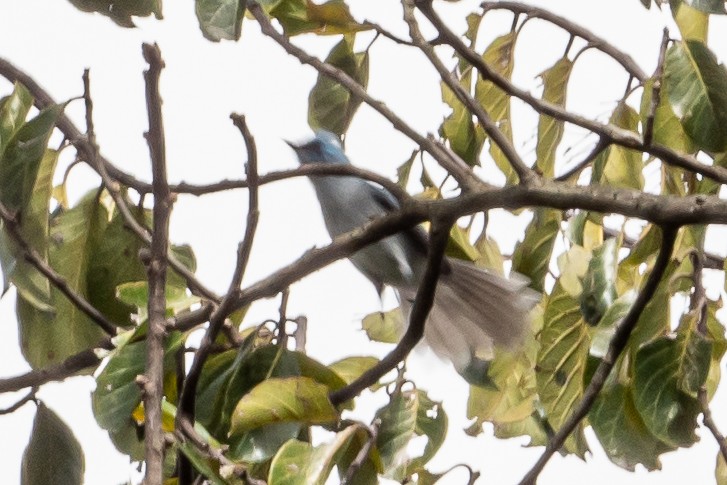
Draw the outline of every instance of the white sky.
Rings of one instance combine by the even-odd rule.
[[[231,111],[244,113],[257,140],[261,173],[297,166],[283,139],[302,140],[310,135],[306,121],[307,95],[317,76],[259,33],[255,22],[245,20],[241,42],[214,44],[201,38],[191,2],[165,2],[163,21],[139,19],[139,29],[121,29],[102,16],[80,13],[70,3],[27,0],[0,4],[0,54],[33,76],[59,101],[82,94],[82,69],[90,66],[97,138],[103,153],[122,169],[149,180],[148,150],[142,135],[147,125],[143,91],[141,42],[159,42],[166,65],[162,79],[170,180],[200,182],[241,177],[245,151],[240,136],[227,117]],[[288,314],[309,316],[309,352],[326,364],[348,355],[382,355],[389,347],[369,342],[359,329],[360,317],[381,307],[374,290],[347,262],[339,262],[293,286]],[[494,440],[490,429],[476,439],[464,436],[467,387],[449,366],[420,351],[410,359],[410,377],[434,399],[442,399],[450,420],[449,438],[429,468],[437,472],[464,461],[483,473],[482,483],[515,484],[540,454],[541,449],[523,449],[524,439]],[[308,248],[328,242],[315,199],[307,181],[298,179],[264,187],[261,194],[261,222],[245,282],[249,284],[299,257]],[[201,280],[220,293],[225,290],[233,268],[235,248],[244,231],[246,193],[240,191],[201,198],[181,197],[173,210],[172,240],[194,246]],[[438,80],[421,55],[382,39],[372,48],[370,92],[385,102],[421,133],[435,132],[446,110],[441,104]],[[542,475],[541,484],[651,484],[712,483],[717,447],[709,435],[700,429],[703,441],[691,448],[663,456],[663,471],[628,473],[609,463],[591,434],[592,455],[585,464],[576,458],[555,456]],[[533,1],[587,26],[633,56],[646,72],[653,71],[666,15],[643,9],[638,0],[588,1]],[[90,409],[91,378],[74,378],[62,384],[47,384],[38,395],[70,424],[86,452],[87,484],[121,483],[133,475],[127,461],[114,450],[105,433],[96,427]],[[346,147],[353,162],[392,177],[414,146],[371,109],[363,106],[351,127]],[[626,76],[613,64],[592,50],[578,62],[569,86],[569,107],[587,115],[604,117],[624,91]],[[520,85],[537,90],[537,76],[560,56],[568,37],[533,20],[518,42],[515,78]],[[28,405],[9,416],[0,416],[0,483],[18,483],[22,452],[28,437],[35,407]],[[14,295],[12,291],[0,303],[0,375],[11,377],[28,369],[18,350],[14,311]],[[351,1],[354,16],[373,20],[405,36],[398,2]],[[534,159],[535,116],[516,108],[516,144],[528,161]],[[491,13],[481,35],[488,40],[510,29],[510,16]],[[84,167],[71,173],[71,195],[76,199],[96,181]],[[507,253],[522,233],[522,217],[496,233]],[[305,36],[294,41],[323,58],[337,38],[318,39]],[[444,5],[456,30],[462,30],[465,16],[478,2]],[[255,304],[248,317],[251,323],[277,314],[277,300]],[[384,401],[381,396],[363,398],[355,416],[367,421]],[[711,33],[724,35],[711,41],[722,61],[727,57],[724,21],[712,23]],[[713,403],[718,422],[727,430],[725,391]],[[576,154],[588,148],[576,129],[566,138]],[[82,126],[82,103],[72,103],[69,113]],[[461,470],[448,475],[442,483],[464,483],[465,475]],[[2,395],[0,408],[10,404],[18,397]],[[9,84],[0,81],[0,94],[9,92]]]

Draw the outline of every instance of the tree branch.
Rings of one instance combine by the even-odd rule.
[[[159,92],[159,80],[164,64],[158,45],[142,44],[142,51],[149,68],[144,74],[146,89],[146,100],[149,123],[149,129],[145,136],[149,147],[152,167],[154,204],[153,209],[153,231],[151,237],[151,256],[147,268],[149,284],[148,315],[149,327],[146,338],[146,365],[143,383],[145,458],[145,474],[144,483],[148,485],[160,485],[163,481],[164,443],[161,406],[163,395],[164,361],[166,310],[167,250],[169,246],[169,223],[172,206],[172,199],[167,180],[167,176],[164,129],[161,108],[162,102]]]
[[[656,112],[661,100],[661,94],[663,71],[668,43],[669,43],[669,32],[667,28],[664,28],[657,65],[653,78],[652,90],[649,109],[643,132],[643,142],[645,146],[651,146],[653,139],[653,135],[654,123]]]
[[[117,334],[116,325],[107,318],[81,295],[74,290],[65,279],[50,266],[38,252],[26,242],[20,231],[20,226],[16,216],[4,205],[0,202],[0,217],[8,233],[18,246],[24,258],[53,284],[69,301],[107,334],[112,336]]]
[[[596,134],[609,144],[614,144],[651,154],[667,163],[711,178],[721,183],[727,183],[727,169],[720,167],[703,164],[691,156],[679,153],[663,145],[645,145],[640,134],[623,129],[612,124],[603,124],[580,115],[570,112],[558,105],[540,99],[529,92],[516,86],[509,80],[495,71],[487,65],[479,54],[469,47],[455,34],[444,23],[434,10],[432,6],[432,0],[415,0],[417,6],[438,31],[439,37],[443,42],[450,46],[477,70],[484,79],[492,82],[498,87],[510,95],[520,99],[538,112],[583,128]]]
[[[257,152],[254,139],[248,128],[244,116],[233,114],[231,118],[240,131],[247,147],[247,160],[246,169],[249,186],[249,200],[248,215],[245,233],[242,240],[238,246],[235,270],[229,286],[228,291],[220,304],[212,313],[209,319],[210,323],[200,345],[185,381],[184,387],[180,400],[178,419],[184,419],[194,422],[196,393],[197,386],[205,363],[211,352],[213,344],[222,327],[227,316],[236,309],[235,302],[235,296],[238,292],[249,260],[259,217],[258,198]]]
[[[425,40],[420,30],[414,14],[414,0],[403,0],[404,20],[408,24],[411,37],[414,43],[424,54],[443,80],[456,96],[470,112],[475,115],[485,132],[490,138],[501,150],[518,176],[520,183],[527,185],[534,182],[538,176],[531,168],[527,166],[515,149],[513,145],[481,106],[458,81],[436,54],[432,45]]]
[[[538,476],[554,453],[560,450],[568,437],[589,412],[605,383],[618,358],[626,347],[629,338],[647,304],[653,296],[670,261],[678,229],[674,226],[664,226],[662,230],[662,243],[653,268],[636,299],[621,323],[616,329],[605,356],[597,368],[584,392],[581,400],[566,421],[549,440],[544,452],[532,468],[521,481],[519,485],[535,485]]]
[[[456,219],[443,216],[432,219],[426,269],[418,288],[416,297],[409,318],[409,324],[406,332],[394,349],[374,366],[365,372],[358,378],[346,386],[330,394],[329,399],[336,406],[350,400],[375,383],[384,375],[393,369],[406,358],[415,345],[420,341],[424,334],[425,323],[433,304],[436,288],[439,278],[443,256],[449,237],[450,228]]]
[[[589,45],[611,57],[618,63],[633,77],[643,83],[648,77],[633,59],[627,54],[621,51],[604,39],[594,34],[583,27],[572,22],[547,10],[517,2],[503,1],[491,2],[487,1],[482,3],[483,13],[497,9],[506,9],[517,15],[525,14],[528,18],[536,18],[544,20],[561,28],[574,36],[579,37],[587,41]]]
[[[113,349],[113,345],[110,338],[106,338],[98,343],[94,348],[84,350],[67,358],[62,362],[45,368],[32,370],[24,374],[12,377],[0,379],[0,393],[13,392],[30,387],[38,387],[52,381],[61,381],[73,375],[82,370],[95,367],[101,362],[102,358],[97,355],[97,349]]]

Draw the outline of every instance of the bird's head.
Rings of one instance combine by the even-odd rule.
[[[300,145],[287,141],[286,142],[295,152],[301,164],[314,163],[345,164],[350,163],[343,150],[341,144],[339,137],[333,133],[325,130],[319,130],[311,141]]]

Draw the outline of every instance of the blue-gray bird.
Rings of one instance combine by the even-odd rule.
[[[511,348],[521,342],[528,325],[528,313],[534,302],[534,293],[527,288],[527,280],[518,274],[508,279],[464,261],[448,258],[443,261],[441,277],[436,290],[434,304],[425,326],[425,340],[435,353],[452,361],[457,369],[461,370],[467,367],[474,356],[485,357],[491,355],[493,345]],[[385,238],[358,251],[350,257],[351,262],[375,285],[380,294],[385,285],[397,290],[404,315],[408,315],[415,297],[419,282],[425,270],[427,257],[427,235],[421,227],[414,227]],[[332,239],[361,227],[371,220],[399,209],[398,201],[391,193],[360,178],[352,176],[310,176],[321,207],[325,224]],[[287,142],[294,150],[301,164],[313,163],[350,164],[336,135],[327,131],[318,131],[312,141],[299,145]]]

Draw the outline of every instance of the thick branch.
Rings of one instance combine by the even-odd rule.
[[[662,227],[662,244],[653,268],[636,300],[621,323],[616,329],[608,348],[606,354],[594,373],[589,384],[585,389],[581,400],[566,421],[550,440],[544,452],[532,468],[521,481],[520,485],[535,485],[538,476],[554,453],[560,450],[568,437],[589,412],[605,383],[618,358],[626,347],[628,340],[644,309],[655,293],[663,275],[669,264],[678,228],[671,226]]]
[[[153,231],[151,237],[151,256],[147,268],[149,284],[148,316],[149,328],[146,339],[146,359],[145,378],[143,382],[145,445],[145,476],[144,483],[148,485],[161,485],[163,478],[164,442],[161,407],[163,395],[164,361],[166,309],[167,250],[169,246],[169,223],[172,206],[172,199],[167,180],[165,144],[163,121],[161,109],[162,102],[159,92],[159,78],[164,65],[158,45],[142,44],[142,51],[149,68],[144,74],[146,86],[146,100],[149,123],[149,128],[146,137],[150,152],[152,168],[154,204],[153,209]]]
[[[406,358],[415,345],[420,341],[424,334],[425,322],[433,305],[434,297],[440,273],[442,260],[449,236],[450,229],[455,219],[451,218],[433,219],[430,234],[430,239],[426,269],[418,288],[416,297],[409,318],[409,324],[406,332],[394,349],[373,367],[368,370],[357,379],[343,388],[331,393],[328,397],[335,406],[352,399],[368,387],[374,384],[384,375],[393,369]]]
[[[609,144],[614,144],[648,153],[662,160],[666,163],[709,177],[721,183],[727,183],[727,169],[716,166],[705,165],[691,156],[679,153],[662,145],[645,145],[639,134],[623,129],[612,124],[603,124],[580,115],[570,112],[558,105],[540,99],[529,92],[516,86],[509,80],[492,69],[482,58],[479,54],[465,44],[460,37],[450,30],[433,9],[431,0],[416,0],[416,5],[435,27],[438,32],[440,40],[449,45],[478,71],[483,78],[492,82],[498,87],[510,95],[521,99],[539,113],[547,115],[559,120],[574,124],[598,135]]]
[[[583,27],[572,22],[547,10],[517,2],[505,1],[499,1],[495,2],[483,2],[482,7],[484,12],[496,9],[505,9],[511,11],[516,15],[523,14],[530,18],[538,18],[551,23],[561,28],[571,34],[586,40],[590,46],[606,54],[617,62],[633,77],[642,82],[646,80],[647,76],[634,60],[627,54],[621,51],[604,39],[594,34]]]

